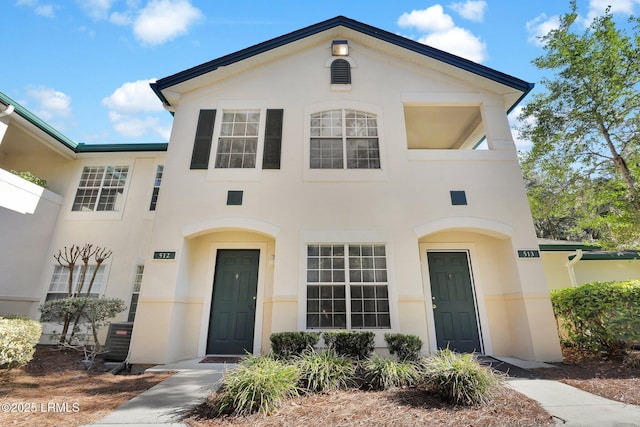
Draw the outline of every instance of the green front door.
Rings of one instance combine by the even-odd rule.
[[[216,261],[207,345],[207,354],[228,354],[241,355],[253,351],[256,299],[258,276],[259,250],[218,250]]]
[[[469,267],[468,256],[466,252],[429,252],[427,253],[437,343],[438,349],[449,348],[455,351],[464,353],[481,352],[481,348],[475,304]]]

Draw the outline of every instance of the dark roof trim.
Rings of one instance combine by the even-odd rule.
[[[587,253],[583,253],[581,259],[586,261],[591,260],[640,260],[640,253],[637,251],[608,252],[602,251],[597,251],[595,252]],[[574,259],[576,255],[571,255],[567,258],[570,260]]]
[[[560,251],[575,251],[579,249],[585,251],[591,251],[595,250],[600,249],[599,247],[590,245],[580,244],[540,244],[539,247],[541,251],[549,252]]]
[[[5,94],[0,91],[0,102],[7,106],[12,105],[14,108],[14,114],[18,114],[33,125],[38,128],[75,153],[121,152],[138,152],[167,151],[168,143],[162,143],[119,144],[93,144],[77,143],[64,135],[23,106]]]
[[[76,152],[81,153],[95,153],[118,152],[142,152],[163,151],[167,151],[168,143],[141,143],[137,144],[133,143],[129,144],[88,144],[80,143]]]
[[[213,60],[172,75],[161,79],[151,84],[152,89],[164,104],[171,105],[161,92],[164,89],[189,80],[223,67],[316,34],[338,26],[342,26],[392,44],[429,57],[508,86],[523,92],[522,96],[509,110],[513,109],[525,95],[533,89],[533,84],[471,61],[406,38],[343,16],[338,16],[322,22],[303,28]]]

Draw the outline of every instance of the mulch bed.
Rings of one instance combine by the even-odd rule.
[[[120,405],[167,378],[172,374],[113,375],[106,372],[99,361],[90,371],[86,371],[80,363],[82,354],[74,350],[60,350],[55,347],[42,347],[37,349],[33,360],[23,368],[12,370],[4,377],[0,377],[0,426],[46,427],[51,426],[79,426],[93,422],[103,417]]]

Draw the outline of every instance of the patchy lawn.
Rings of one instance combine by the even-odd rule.
[[[169,377],[172,374],[113,375],[100,369],[100,365],[88,372],[80,365],[81,353],[73,350],[60,350],[54,347],[37,348],[34,359],[25,367],[10,371],[4,381],[0,383],[0,426],[78,426],[96,421],[121,404]]]

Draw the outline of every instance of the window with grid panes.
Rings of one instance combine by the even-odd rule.
[[[136,269],[136,273],[134,277],[134,285],[132,293],[131,302],[129,306],[128,322],[133,322],[136,314],[139,297],[142,278],[143,277],[144,267],[143,265],[138,265]]]
[[[159,192],[161,182],[163,173],[163,165],[158,165],[155,177],[153,190],[149,210],[154,211],[156,210],[157,203]]]
[[[56,265],[51,279],[49,289],[46,297],[46,301],[65,298],[69,296],[69,269],[60,265]],[[88,265],[84,282],[81,286],[81,280],[83,265],[75,265],[73,270],[72,295],[77,296],[84,296],[88,289],[91,278],[95,269],[95,265]],[[91,297],[98,297],[101,289],[105,270],[105,266],[101,265],[98,270],[89,295]]]
[[[310,169],[341,169],[345,168],[350,169],[380,169],[379,143],[378,139],[377,118],[375,114],[361,111],[340,109],[320,112],[311,115],[310,122]]]
[[[72,207],[72,211],[117,211],[121,209],[123,202],[123,195],[129,168],[128,166],[88,166],[84,168]]]
[[[326,328],[331,329],[379,329],[390,328],[390,320],[386,255],[385,245],[377,244],[320,244],[307,246],[307,296],[306,325],[308,329]]]
[[[255,168],[256,164],[256,157],[260,117],[260,110],[224,110],[222,119],[215,164],[215,168]]]

